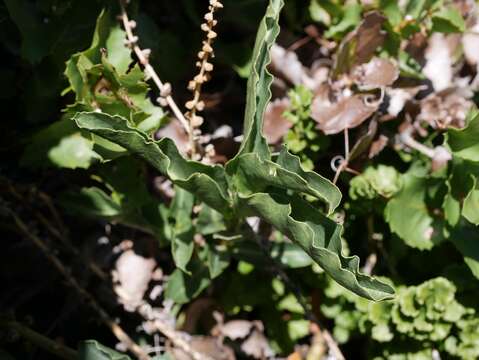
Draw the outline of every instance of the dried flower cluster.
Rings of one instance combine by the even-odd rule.
[[[201,132],[198,128],[203,124],[203,118],[197,114],[197,111],[201,112],[204,108],[206,104],[200,98],[202,85],[210,79],[210,74],[213,69],[213,64],[208,61],[214,56],[212,44],[218,33],[213,30],[218,21],[214,19],[214,12],[224,7],[219,0],[210,0],[208,10],[204,17],[205,21],[200,27],[206,34],[206,38],[202,44],[202,48],[198,53],[198,60],[195,65],[199,68],[199,73],[189,83],[187,88],[193,92],[193,99],[189,100],[185,105],[188,111],[185,115],[190,123],[190,149],[192,158],[199,158],[196,147]]]

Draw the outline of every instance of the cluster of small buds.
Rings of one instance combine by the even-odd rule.
[[[164,83],[161,89],[160,90],[160,97],[157,98],[157,102],[158,102],[160,106],[164,107],[168,106],[167,97],[171,95],[172,88],[170,83]]]
[[[210,0],[208,9],[208,13],[204,16],[205,22],[201,25],[201,29],[206,33],[206,38],[202,43],[202,47],[198,54],[198,60],[195,65],[199,68],[199,73],[188,83],[188,89],[193,92],[193,99],[185,103],[185,107],[189,110],[185,115],[189,121],[192,130],[191,134],[196,138],[191,139],[196,142],[201,134],[198,128],[203,124],[203,118],[195,113],[204,111],[205,105],[204,101],[200,100],[201,89],[202,85],[210,79],[210,74],[213,69],[213,64],[208,61],[214,56],[212,44],[217,35],[217,34],[213,29],[217,24],[217,20],[214,19],[214,14],[216,10],[223,8],[223,6],[219,0]]]

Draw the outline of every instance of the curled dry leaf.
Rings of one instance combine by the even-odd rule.
[[[389,138],[382,134],[371,144],[371,146],[369,150],[369,156],[368,154],[369,159],[371,159],[378,155],[386,146],[388,144]]]
[[[404,88],[386,88],[386,94],[389,100],[389,104],[387,110],[388,114],[395,118],[403,109],[406,103],[411,100],[422,90],[426,89],[428,85],[420,85],[420,86]]]
[[[335,101],[330,101],[326,94],[319,94],[313,101],[311,109],[311,117],[319,124],[316,126],[326,134],[336,134],[347,128],[353,128],[358,126],[373,114],[378,109],[379,103],[372,105],[366,103],[365,96],[357,94],[343,97]]]
[[[265,112],[264,119],[263,132],[269,144],[275,144],[281,141],[283,137],[288,131],[292,127],[292,123],[283,117],[283,113],[289,108],[290,104],[290,100],[287,98],[283,98],[281,99],[277,99],[269,103],[267,107]]]
[[[255,329],[248,338],[241,346],[241,350],[246,354],[256,359],[261,359],[268,358],[274,356],[274,353],[269,344],[266,338],[262,332],[257,329]]]
[[[372,11],[365,15],[364,19],[355,30],[346,36],[342,42],[335,58],[334,71],[334,76],[341,74],[349,73],[354,66],[368,62],[372,57],[378,47],[382,45],[386,37],[385,31],[382,31],[382,26],[386,19],[383,15],[376,11]]]
[[[231,320],[217,327],[217,331],[222,335],[232,340],[242,339],[249,335],[252,329],[255,325],[255,323],[251,321],[243,320]]]
[[[125,310],[133,312],[141,303],[149,284],[152,279],[155,267],[156,267],[156,261],[152,258],[146,258],[137,254],[132,250],[124,251],[117,260],[113,272],[113,277],[117,284],[114,289],[119,298],[119,302],[124,306]]]
[[[277,44],[273,44],[271,51],[271,67],[273,71],[294,85],[302,84],[312,90],[315,86],[315,81],[310,76],[307,68],[302,65],[295,52],[287,50]]]
[[[215,360],[235,360],[236,358],[232,349],[229,347],[220,343],[217,338],[213,337],[201,336],[193,336],[188,342],[191,348],[197,352],[206,355]],[[175,360],[193,360],[193,358],[181,349],[177,348],[173,348],[168,350]]]
[[[374,118],[369,124],[367,131],[359,137],[349,154],[348,161],[352,161],[364,152],[369,148],[377,132],[378,125],[376,120]]]
[[[353,72],[353,77],[357,85],[362,88],[371,89],[383,87],[392,85],[399,75],[399,70],[397,64],[392,60],[375,57],[369,62],[356,67]]]
[[[434,93],[423,99],[420,103],[420,107],[421,111],[417,117],[417,121],[421,122],[425,122],[435,129],[444,129],[448,127],[464,128],[466,116],[473,104],[472,102],[456,92],[455,89],[449,89],[438,93]]]

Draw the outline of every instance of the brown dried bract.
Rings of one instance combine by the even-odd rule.
[[[378,47],[382,45],[385,39],[386,35],[384,31],[382,31],[382,26],[386,19],[383,15],[376,11],[374,11],[365,15],[364,19],[356,29],[345,37],[340,46],[335,59],[334,70],[334,76],[345,73],[349,73],[352,68],[356,65],[362,64],[370,60]]]
[[[367,63],[357,66],[353,71],[353,77],[358,86],[362,88],[370,89],[384,87],[392,85],[396,81],[399,76],[399,70],[397,65],[393,60],[374,57],[374,58]]]
[[[292,123],[285,118],[283,114],[288,108],[290,104],[289,98],[283,98],[281,99],[277,99],[269,103],[267,107],[265,112],[264,119],[263,132],[269,144],[275,144],[281,141],[288,131],[292,126]]]
[[[379,104],[370,105],[366,103],[365,96],[358,94],[347,96],[342,96],[332,101],[328,98],[328,93],[326,92],[315,97],[312,103],[311,110],[311,117],[319,124],[316,126],[326,134],[336,134],[347,128],[353,128],[358,126],[370,117],[378,108]]]

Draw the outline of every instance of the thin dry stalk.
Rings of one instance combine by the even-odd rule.
[[[201,30],[206,33],[206,38],[202,44],[202,48],[198,53],[198,60],[196,65],[199,69],[199,73],[189,83],[187,88],[193,92],[193,99],[186,102],[185,106],[188,110],[186,117],[189,121],[191,131],[189,135],[189,141],[192,158],[200,158],[197,154],[197,149],[200,132],[199,128],[203,122],[203,118],[197,115],[197,111],[203,111],[205,104],[200,100],[202,85],[210,79],[210,74],[213,69],[213,64],[209,63],[210,58],[214,57],[214,53],[212,45],[218,34],[212,29],[217,25],[217,21],[214,17],[215,11],[224,7],[219,0],[210,0],[208,10],[210,11],[204,16],[205,22],[201,26]]]
[[[66,360],[78,360],[78,353],[74,350],[43,335],[35,331],[16,321],[11,320],[3,321],[0,320],[0,326],[4,326],[8,329],[15,331],[19,335],[32,343],[48,352]]]
[[[164,100],[165,104],[169,106],[175,116],[179,121],[187,134],[190,136],[191,131],[189,123],[175,102],[171,95],[171,85],[168,83],[163,83],[154,69],[149,62],[149,55],[152,50],[146,49],[141,49],[138,44],[138,37],[134,35],[133,30],[136,26],[136,22],[129,19],[126,11],[125,0],[120,0],[121,14],[121,20],[127,36],[126,43],[135,53],[139,61],[144,68],[145,73],[147,77],[151,78],[160,91],[160,95],[159,102]]]
[[[85,301],[99,316],[102,322],[107,325],[120,342],[124,344],[126,348],[140,360],[152,360],[143,349],[131,339],[131,338],[108,314],[96,301],[92,295],[82,287],[58,258],[41,239],[30,231],[25,223],[12,211],[8,210],[14,220],[16,225],[21,231],[32,243],[38,247],[52,264],[62,275],[70,286],[76,290]]]
[[[152,307],[149,303],[144,302],[143,304],[138,307],[137,311],[142,317],[146,319],[149,325],[153,328],[157,330],[164,335],[178,348],[182,350],[190,356],[194,360],[214,360],[208,356],[198,352],[191,347],[188,341],[182,334],[171,327],[167,322],[162,319]]]

